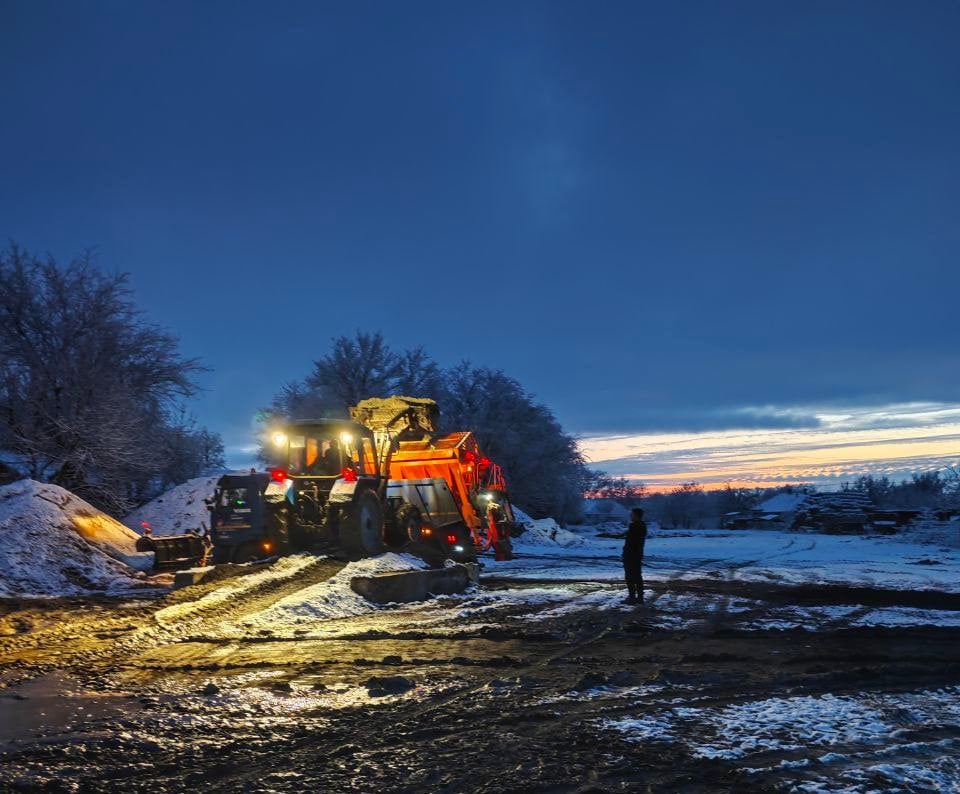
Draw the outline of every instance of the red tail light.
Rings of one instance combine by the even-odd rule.
[[[488,467],[491,465],[491,461],[489,458],[485,457],[481,457],[479,463],[480,467]]]
[[[349,468],[343,468],[341,476],[346,482],[356,482],[358,478],[356,473],[353,469]]]
[[[457,541],[457,536],[454,534],[449,534],[446,536],[446,540],[448,544],[455,544]]]
[[[270,476],[273,481],[282,483],[286,478],[286,470],[277,468],[279,469],[272,469],[270,472]]]
[[[465,462],[471,463],[475,462],[476,458],[476,454],[472,451],[466,451],[464,455]]]

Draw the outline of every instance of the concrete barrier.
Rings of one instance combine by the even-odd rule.
[[[479,568],[475,563],[453,565],[440,569],[434,569],[384,573],[365,576],[359,576],[351,578],[351,588],[358,594],[376,603],[400,603],[426,600],[432,595],[451,594],[464,591],[472,584],[479,583]]]
[[[196,584],[202,581],[210,575],[215,570],[215,566],[207,566],[178,571],[176,571],[174,578],[173,589],[177,589]]]

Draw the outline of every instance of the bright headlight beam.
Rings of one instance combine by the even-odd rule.
[[[277,446],[283,446],[287,443],[288,437],[282,432],[278,432],[273,433],[272,439],[273,443]]]

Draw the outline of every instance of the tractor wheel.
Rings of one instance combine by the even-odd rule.
[[[405,506],[386,519],[384,529],[384,541],[388,549],[392,551],[398,551],[407,547],[411,542],[410,530],[411,522],[410,509],[416,509]],[[416,519],[419,522],[419,510]]]
[[[368,490],[360,493],[352,504],[343,512],[340,522],[340,544],[344,552],[353,560],[376,555],[385,551],[383,536],[384,520],[382,507],[375,493]]]
[[[424,540],[422,533],[423,523],[423,519],[420,510],[411,506],[407,506],[400,514],[398,518],[402,531],[410,543],[417,544]]]
[[[232,562],[239,564],[253,562],[262,558],[261,550],[258,544],[251,542],[242,544],[236,548],[232,556]]]

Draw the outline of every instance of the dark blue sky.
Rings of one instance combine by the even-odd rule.
[[[0,236],[61,258],[97,245],[102,266],[129,271],[140,303],[214,369],[195,408],[202,420],[242,444],[252,414],[285,380],[303,376],[334,335],[379,327],[396,347],[422,344],[444,365],[464,358],[507,370],[553,408],[569,430],[582,433],[776,424],[778,414],[737,410],[747,406],[960,399],[957,304],[960,273],[960,5],[955,2],[637,3],[220,3],[0,2]]]

